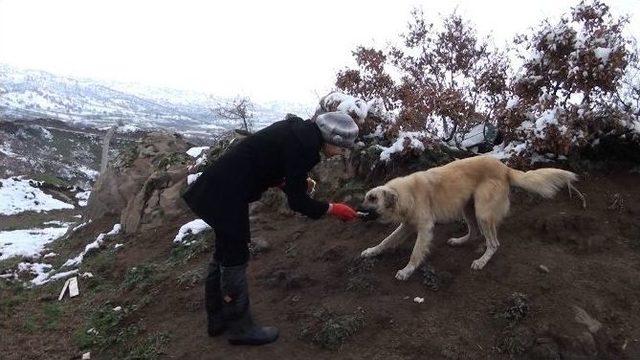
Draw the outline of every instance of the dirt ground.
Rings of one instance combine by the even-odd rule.
[[[70,359],[90,350],[93,358],[240,359],[502,359],[601,359],[640,358],[640,188],[640,174],[618,173],[583,175],[578,187],[587,196],[587,209],[583,211],[578,200],[569,198],[566,190],[550,201],[513,189],[511,213],[499,230],[500,248],[489,264],[480,272],[470,270],[471,262],[478,257],[477,243],[455,249],[445,244],[447,238],[464,234],[464,223],[438,224],[428,263],[405,283],[394,279],[395,272],[406,264],[413,244],[413,238],[396,250],[369,261],[359,260],[360,251],[379,242],[392,231],[394,226],[360,222],[342,223],[333,219],[314,220],[265,212],[252,216],[252,236],[267,243],[266,249],[257,249],[249,267],[252,308],[258,322],[279,327],[282,334],[276,343],[260,347],[231,347],[223,337],[207,337],[203,301],[202,277],[209,256],[208,251],[198,251],[187,261],[154,266],[156,276],[143,287],[144,277],[131,277],[132,268],[140,269],[142,264],[164,264],[175,255],[171,242],[182,222],[168,225],[152,233],[107,240],[126,244],[109,256],[100,253],[84,266],[96,274],[95,280],[81,280],[81,297],[62,302],[56,323],[49,321],[60,282],[33,290],[21,290],[4,286],[0,311],[0,346],[6,359]],[[92,312],[106,303],[109,307],[124,306],[124,315],[118,320],[117,333],[114,341],[91,346],[81,342]],[[74,253],[99,232],[108,231],[118,219],[102,219],[80,230],[72,242]],[[137,343],[151,334],[159,334],[145,357],[115,351],[125,343]],[[602,324],[596,331],[576,320],[576,305]],[[414,302],[415,297],[425,298],[423,303]]]

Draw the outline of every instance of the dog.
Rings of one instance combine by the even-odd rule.
[[[483,234],[486,240],[486,248],[482,256],[471,263],[471,270],[482,270],[499,248],[497,229],[509,210],[510,204],[509,197],[510,185],[516,186],[550,199],[563,187],[567,186],[577,192],[584,202],[582,194],[571,184],[579,179],[574,172],[552,168],[544,168],[525,172],[510,168],[495,158],[488,156],[477,156],[451,162],[446,165],[392,179],[384,185],[373,188],[366,193],[361,210],[384,223],[401,223],[398,227],[378,245],[368,248],[361,253],[362,257],[373,257],[387,249],[395,247],[410,235],[417,233],[417,238],[408,264],[396,273],[396,279],[407,280],[418,267],[429,252],[433,228],[436,223],[451,221],[463,217],[468,227],[467,235],[448,239],[447,243],[452,246],[458,246]]]

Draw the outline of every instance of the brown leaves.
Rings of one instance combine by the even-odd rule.
[[[400,44],[385,50],[360,47],[354,51],[357,67],[339,72],[335,86],[348,93],[366,99],[379,98],[387,111],[395,110],[395,122],[384,122],[381,117],[370,129],[382,124],[386,137],[390,139],[400,131],[430,131],[441,136],[442,128],[454,128],[463,131],[481,122],[490,122],[498,125],[506,141],[527,142],[528,153],[565,155],[588,144],[603,133],[626,131],[620,124],[630,124],[640,116],[640,74],[637,54],[632,51],[633,43],[622,33],[628,18],[612,16],[607,5],[599,0],[581,2],[568,12],[555,24],[546,19],[529,32],[515,37],[510,55],[489,47],[487,39],[479,38],[471,25],[455,13],[442,19],[441,27],[426,22],[420,9],[412,11],[406,34],[400,34]],[[518,58],[522,65],[518,70],[510,68],[509,58]],[[553,113],[552,121],[537,121]],[[526,120],[533,126],[520,127]]]

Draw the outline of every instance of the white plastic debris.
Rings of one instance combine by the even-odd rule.
[[[412,300],[416,303],[422,303],[424,302],[424,298],[418,297],[416,297]]]
[[[113,311],[117,312],[122,311],[122,307],[120,306],[116,306],[118,307],[115,307],[114,306]]]
[[[67,292],[69,293],[69,297],[71,298],[75,297],[79,295],[79,290],[78,286],[77,277],[75,276],[66,280],[64,285],[58,298],[59,301],[62,300]]]
[[[82,358],[82,360],[90,360],[91,358],[90,352],[85,352],[87,353],[83,353]]]

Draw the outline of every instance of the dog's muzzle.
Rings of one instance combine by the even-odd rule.
[[[358,217],[364,221],[372,221],[377,219],[380,215],[376,210],[376,209],[360,207],[357,210]]]

